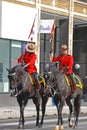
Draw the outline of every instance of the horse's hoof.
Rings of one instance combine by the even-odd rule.
[[[24,126],[22,125],[18,125],[18,129],[24,129]]]
[[[42,124],[38,124],[40,125],[37,127],[42,128]]]
[[[79,126],[75,125],[74,124],[73,129],[77,129],[78,127]]]
[[[36,122],[36,126],[39,126],[41,124],[37,123]]]
[[[64,130],[64,126],[63,125],[59,127],[59,130]]]
[[[55,125],[57,126],[53,129],[56,130],[60,130],[60,129],[59,125]]]
[[[69,121],[69,122],[68,126],[71,127],[73,127],[73,125],[72,121]]]

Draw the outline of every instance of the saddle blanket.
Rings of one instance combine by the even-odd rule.
[[[83,86],[83,85],[79,77],[80,76],[78,76],[75,74],[73,74],[74,80],[75,78],[76,86],[81,88],[82,90]],[[67,75],[65,75],[66,81],[69,87],[70,86],[72,85],[72,82]]]
[[[39,84],[43,83],[43,86],[46,87],[46,83],[44,77],[40,74],[38,74],[39,83],[41,83]],[[34,85],[35,83],[34,77],[33,76],[29,74],[29,78],[30,78],[32,84]]]

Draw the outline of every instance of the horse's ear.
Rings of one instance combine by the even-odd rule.
[[[5,69],[9,72],[11,71],[9,69],[5,67]]]
[[[4,68],[9,72],[10,71],[4,64]]]

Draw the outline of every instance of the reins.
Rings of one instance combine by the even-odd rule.
[[[46,85],[50,85],[50,87],[48,88],[52,96],[53,96],[57,93],[58,87],[57,89],[53,88],[57,85],[59,84],[57,83],[60,83],[62,79],[63,78],[59,78],[59,79],[56,80],[56,78],[54,82],[51,82]],[[53,95],[52,93],[52,89],[54,93]]]
[[[15,88],[17,92],[18,93],[14,96],[16,97],[24,91],[24,88],[23,88],[20,90],[18,90],[18,86],[20,85],[21,81],[20,79],[20,82],[17,82],[17,80],[15,80]]]
[[[20,79],[19,79],[17,74],[16,73],[12,73],[14,74],[8,74],[11,76],[15,76],[14,81],[15,83],[14,84],[15,88],[13,89],[16,89],[17,94],[14,96],[16,97],[24,91],[25,89],[23,86],[20,91],[18,88],[21,83],[22,83]],[[16,76],[17,75],[17,78]]]
[[[58,90],[54,88],[57,84],[57,83],[56,79],[53,83],[47,84],[51,86],[48,88],[52,96],[54,96],[56,94],[56,90]],[[52,89],[54,93],[53,95],[52,93]]]

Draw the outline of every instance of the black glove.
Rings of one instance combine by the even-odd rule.
[[[63,70],[63,72],[67,72],[68,70],[68,68],[66,66]]]
[[[49,52],[50,56],[51,54],[53,51],[53,50],[52,48]]]

